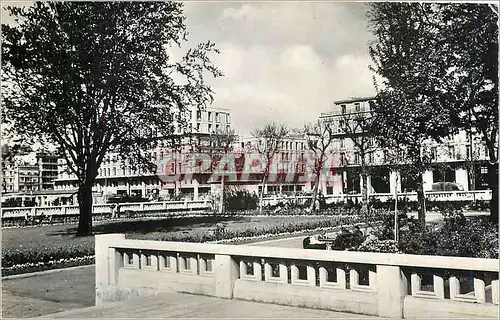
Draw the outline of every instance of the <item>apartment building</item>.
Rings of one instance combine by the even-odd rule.
[[[40,190],[54,190],[54,180],[57,179],[58,173],[58,157],[56,154],[43,152],[44,153],[37,153],[37,164],[39,168],[39,176]]]
[[[58,172],[57,155],[45,152],[23,152],[8,159],[4,159],[2,166],[2,194],[7,193],[29,193],[35,191],[54,190],[54,181],[57,177]]]
[[[488,158],[487,149],[478,137],[472,137],[465,132],[461,132],[453,136],[447,138],[441,143],[429,140],[424,143],[425,147],[423,151],[431,155],[434,162],[431,168],[424,173],[424,190],[432,190],[432,184],[436,182],[453,182],[462,186],[464,190],[479,190],[487,188],[486,177],[486,162]],[[360,169],[361,159],[361,149],[352,141],[353,134],[363,135],[363,131],[345,132],[346,121],[352,121],[356,118],[370,117],[370,103],[375,97],[361,97],[335,101],[331,110],[321,114],[320,120],[330,123],[333,127],[335,137],[330,151],[338,156],[332,170],[343,183],[332,186],[327,184],[321,185],[327,194],[360,193],[361,187]],[[393,193],[396,189],[400,192],[416,190],[416,182],[402,172],[392,171],[388,157],[388,151],[377,146],[375,140],[366,137],[364,149],[365,153],[365,162],[370,168],[368,183],[370,193]],[[356,125],[349,125],[350,130],[355,130]]]
[[[308,150],[307,140],[305,135],[300,133],[291,133],[281,140],[278,145],[278,148],[273,158],[273,164],[269,170],[270,179],[264,187],[264,194],[277,194],[297,192],[311,190],[313,184],[308,179],[299,179],[306,174],[307,168],[306,153]],[[246,157],[251,157],[253,153],[258,153],[257,145],[263,142],[254,137],[243,137],[234,143],[233,149],[235,153],[242,153]],[[238,180],[238,183],[240,188],[259,193],[261,189],[262,174],[249,175],[249,181]]]
[[[121,155],[115,153],[107,155],[100,167],[94,186],[93,191],[103,196],[96,201],[105,201],[111,195],[126,195],[146,197],[159,190],[163,190],[171,195],[182,193],[197,198],[203,195],[208,196],[211,186],[205,177],[196,177],[192,179],[173,182],[163,181],[158,175],[156,170],[147,170],[135,167],[131,160]],[[208,137],[217,130],[221,130],[231,125],[230,110],[211,107],[207,107],[201,110],[194,108],[187,112],[186,117],[189,123],[190,136],[184,138],[185,142],[178,148],[174,150],[168,147],[168,143],[160,143],[159,147],[147,152],[153,163],[158,163],[173,152],[187,153],[194,151],[200,151],[196,147],[207,143]],[[75,175],[69,173],[63,159],[58,159],[58,177],[55,181],[55,189],[60,190],[77,190],[77,179]],[[177,173],[181,173],[183,164],[179,160],[172,169]]]

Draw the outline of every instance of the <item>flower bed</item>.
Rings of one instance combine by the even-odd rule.
[[[225,222],[218,223],[215,228],[209,229],[201,227],[185,231],[159,232],[150,232],[143,234],[128,234],[127,238],[167,241],[223,243],[235,243],[280,236],[295,235],[306,232],[314,232],[326,230],[344,224],[349,224],[360,222],[360,218],[351,216],[338,216],[336,217],[300,220],[302,218],[288,219],[286,224],[275,218],[264,218],[249,222],[246,226],[226,228]],[[81,243],[66,245],[59,245],[39,247],[35,245],[27,247],[19,247],[12,249],[7,249],[2,252],[2,271],[4,275],[23,273],[92,263],[94,256],[94,246],[93,239],[88,239]]]
[[[86,242],[80,244],[63,246],[59,247],[27,248],[7,249],[2,252],[2,274],[7,275],[31,272],[43,270],[87,264],[92,263],[94,256],[94,244],[90,242]]]
[[[239,228],[227,229],[220,225],[215,229],[209,232],[194,230],[188,233],[152,233],[140,236],[134,235],[130,238],[147,240],[168,241],[193,242],[212,242],[224,240],[229,242],[232,239],[247,239],[259,237],[268,237],[274,235],[291,234],[307,231],[323,230],[345,224],[350,224],[362,221],[357,217],[342,216],[308,221],[298,221],[276,225],[255,227],[253,228]]]

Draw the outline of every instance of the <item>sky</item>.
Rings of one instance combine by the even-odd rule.
[[[371,73],[368,68],[371,62],[368,52],[368,44],[373,38],[367,27],[365,16],[367,5],[360,2],[270,2],[234,2],[184,1],[190,46],[210,40],[215,43],[222,53],[212,56],[213,60],[225,74],[224,78],[208,79],[215,93],[214,107],[230,109],[232,116],[232,124],[241,135],[248,136],[253,129],[271,121],[283,123],[295,128],[302,128],[304,123],[317,120],[321,112],[330,111],[334,101],[353,97],[370,96],[375,93]],[[2,1],[3,5],[22,5],[30,2],[10,2]],[[3,24],[10,20],[2,9]]]
[[[334,101],[351,97],[370,96],[375,93],[371,73],[368,68],[371,62],[368,52],[368,44],[373,38],[367,27],[365,15],[367,8],[365,3],[327,2],[186,2],[186,12],[190,41],[201,42],[210,40],[216,43],[222,53],[213,59],[226,76],[211,82],[216,95],[214,106],[232,110],[233,125],[244,135],[248,135],[253,129],[269,121],[277,121],[300,129],[304,123],[317,120],[321,112],[329,112]]]

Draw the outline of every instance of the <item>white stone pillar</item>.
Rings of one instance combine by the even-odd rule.
[[[104,235],[95,235],[95,278],[96,292],[95,301],[96,305],[101,305],[105,302],[115,301],[117,297],[113,297],[113,293],[120,294],[110,286],[117,285],[118,277],[118,270],[122,267],[123,261],[122,257],[112,246],[120,243],[125,240],[125,235],[121,234],[108,234]]]
[[[371,175],[368,175],[367,178],[367,184],[368,196],[369,196],[374,193],[374,190],[372,186],[372,179]]]
[[[145,181],[143,180],[141,180],[141,192],[143,197],[147,196],[146,195],[146,188]]]
[[[400,192],[401,192],[401,176],[399,172],[397,171],[393,171],[391,170],[389,174],[390,188],[390,193],[393,194],[395,193],[397,187],[397,191]]]
[[[423,175],[424,187],[424,191],[430,191],[432,190],[433,178],[433,171],[431,170],[426,170]]]
[[[199,196],[199,184],[197,180],[193,180],[193,184],[194,194],[193,196],[195,201],[198,200]]]
[[[234,284],[235,280],[239,277],[239,265],[234,261],[230,255],[221,255],[215,254],[215,265],[214,272],[215,276],[216,296],[222,298],[226,298],[230,299],[233,298],[233,294]]]
[[[347,182],[348,178],[347,175],[347,171],[343,171],[342,176],[342,190],[341,194],[345,193],[344,192],[344,185],[347,189]]]
[[[468,191],[469,189],[469,184],[468,173],[466,169],[464,168],[456,168],[455,171],[456,183],[461,185],[464,189],[464,191]]]
[[[408,281],[399,266],[393,266],[377,265],[376,271],[378,287],[377,288],[378,315],[382,317],[395,318],[399,319],[403,317],[404,299],[408,289]]]

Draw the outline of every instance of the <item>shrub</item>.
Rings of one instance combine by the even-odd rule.
[[[93,243],[84,243],[80,244],[57,247],[31,248],[27,249],[19,248],[13,250],[9,249],[2,252],[2,268],[7,268],[19,265],[25,265],[33,263],[39,263],[48,264],[52,261],[61,261],[77,258],[85,257],[94,255],[94,247]]]
[[[389,211],[379,211],[375,213],[375,217],[377,221],[381,221],[381,226],[373,231],[373,233],[378,239],[383,240],[394,240],[394,213]],[[404,226],[408,223],[408,218],[407,214],[403,211],[404,212],[398,212],[398,224],[401,229]]]
[[[249,210],[256,209],[258,206],[259,200],[257,195],[246,190],[226,190],[224,200],[225,209],[228,211],[232,211]]]
[[[487,218],[466,218],[463,214],[455,212],[445,213],[445,217],[443,226],[439,228],[435,224],[427,225],[423,228],[415,221],[411,218],[408,224],[408,228],[401,230],[399,246],[401,252],[411,254],[417,254],[466,257],[489,258],[498,259],[498,230],[496,225],[490,223]]]
[[[409,254],[432,255],[436,255],[437,238],[432,225],[426,225],[425,227],[421,227],[418,221],[413,218],[409,218],[407,227],[400,230],[399,237],[399,248],[400,252]]]
[[[343,229],[341,233],[336,237],[332,245],[332,249],[335,250],[345,250],[351,248],[355,248],[359,246],[364,241],[364,237],[362,233],[360,232],[350,232],[347,230]]]
[[[389,253],[398,253],[398,247],[397,243],[393,240],[380,240],[373,236],[367,238],[360,246],[356,248],[356,251],[368,252]]]

